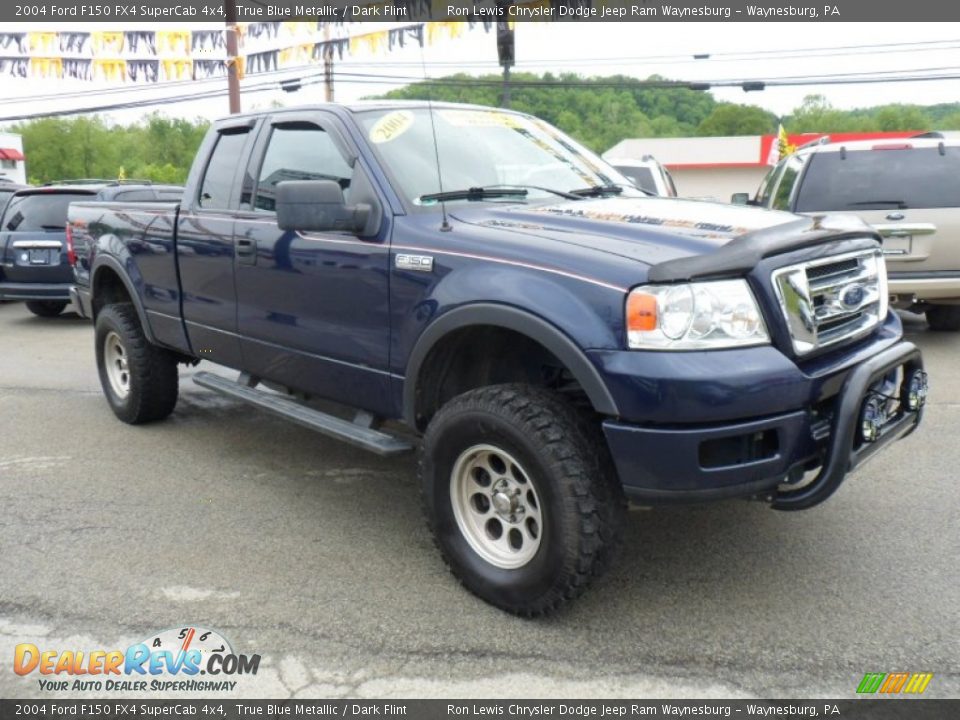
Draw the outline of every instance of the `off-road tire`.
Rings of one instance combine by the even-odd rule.
[[[27,301],[26,306],[29,311],[35,315],[40,317],[49,318],[55,317],[60,315],[69,303],[64,301],[40,300],[34,301]]]
[[[173,354],[148,342],[145,336],[135,309],[131,303],[119,303],[105,306],[97,316],[95,327],[96,359],[102,387],[109,405],[119,419],[130,424],[141,424],[164,419],[173,412],[178,396],[178,376],[177,359]],[[105,361],[105,343],[112,333],[118,338],[126,357],[129,389],[125,397],[120,396],[114,389],[108,376]]]
[[[925,313],[930,329],[936,331],[960,331],[960,305],[935,305],[928,308]]]
[[[484,600],[508,612],[529,618],[549,614],[581,594],[612,563],[621,542],[626,503],[596,416],[580,410],[558,393],[526,385],[496,385],[466,392],[445,404],[430,422],[421,445],[419,467],[424,514],[435,541],[451,571],[466,588]],[[506,569],[493,565],[476,552],[459,526],[452,502],[452,473],[461,454],[478,445],[492,445],[519,460],[538,493],[543,526],[537,553],[521,567]]]

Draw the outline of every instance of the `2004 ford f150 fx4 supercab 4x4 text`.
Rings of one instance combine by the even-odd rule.
[[[77,258],[75,298],[96,323],[96,356],[104,392],[116,416],[130,424],[161,420],[173,411],[178,395],[178,365],[203,359],[241,371],[237,382],[203,371],[193,377],[201,385],[387,456],[419,447],[423,505],[439,548],[455,575],[473,592],[510,613],[542,615],[572,598],[610,563],[621,533],[627,498],[645,504],[751,496],[782,510],[811,508],[831,495],[854,465],[918,425],[927,390],[920,352],[903,338],[899,318],[889,311],[885,271],[878,235],[856,218],[812,218],[754,208],[646,196],[601,159],[546,123],[519,113],[456,105],[384,102],[349,106],[329,105],[230,117],[215,124],[200,149],[180,205],[72,203],[68,216]],[[355,408],[353,421],[318,410],[315,397]],[[383,420],[401,420],[412,433],[384,431]]]

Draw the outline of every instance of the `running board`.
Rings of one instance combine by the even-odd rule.
[[[373,417],[360,410],[354,423],[308,407],[279,395],[258,390],[248,384],[244,384],[207,372],[198,372],[193,377],[194,383],[215,392],[254,406],[326,435],[383,456],[393,456],[411,451],[413,446],[400,438],[381,432],[370,427]],[[246,376],[241,376],[241,380],[247,380]]]

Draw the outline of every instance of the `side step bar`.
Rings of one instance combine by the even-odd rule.
[[[255,389],[255,380],[248,384],[242,384],[208,372],[197,372],[192,379],[196,384],[221,394],[254,406],[326,435],[383,456],[394,456],[411,451],[414,447],[408,442],[370,427],[373,418],[367,413],[360,411],[354,423],[308,407],[285,397]],[[249,376],[241,375],[241,381],[248,380]]]

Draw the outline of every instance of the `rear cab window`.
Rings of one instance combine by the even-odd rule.
[[[234,179],[238,166],[238,159],[241,158],[249,135],[249,128],[230,128],[220,131],[203,176],[198,201],[199,208],[221,210],[229,208],[234,187]]]
[[[815,153],[811,158],[797,197],[796,212],[881,210],[894,209],[960,207],[960,147],[928,148],[897,148]]]
[[[34,232],[62,230],[66,226],[68,206],[72,202],[90,199],[96,193],[90,192],[68,192],[42,191],[19,195],[15,195],[9,202],[0,221],[0,230],[7,232]]]

